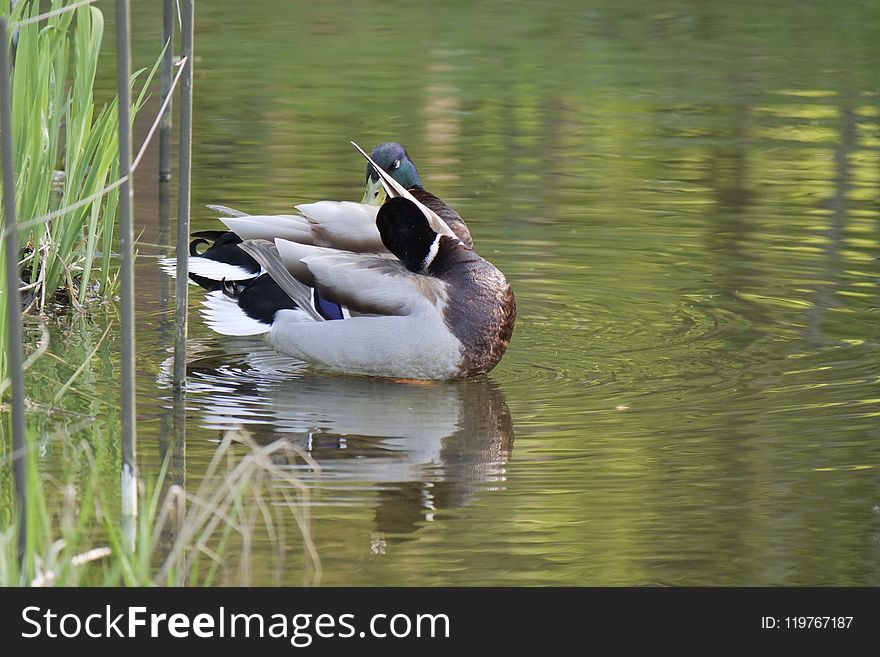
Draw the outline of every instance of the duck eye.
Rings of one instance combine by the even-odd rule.
[[[399,159],[394,161],[393,169],[397,170],[400,166],[400,161]]]

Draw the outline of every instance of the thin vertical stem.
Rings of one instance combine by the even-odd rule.
[[[174,54],[174,24],[175,0],[164,0],[163,27],[163,38],[164,50],[161,77],[162,103],[169,102],[161,117],[159,149],[159,244],[163,245],[170,244],[170,186],[171,170],[170,159],[172,112],[172,101],[168,98],[173,94],[172,83],[172,73]],[[159,296],[160,300],[162,337],[167,339],[171,336],[170,318],[167,312],[170,308],[170,284],[169,277],[161,276]]]
[[[130,86],[131,72],[130,47],[130,11],[129,0],[117,0],[117,74],[119,125],[119,172],[123,179],[119,199],[120,222],[121,286],[120,294],[121,338],[120,358],[121,362],[122,469],[122,512],[126,530],[133,547],[135,520],[137,512],[136,475],[135,374],[134,347],[135,343],[134,308],[134,262],[132,206],[133,194],[131,165],[132,159],[131,143],[132,139]]]
[[[13,470],[18,516],[18,540],[19,560],[23,566],[27,548],[27,494],[26,471],[25,418],[21,316],[20,279],[18,268],[19,254],[19,240],[15,202],[15,183],[13,155],[11,94],[10,87],[10,60],[8,26],[6,18],[0,18],[0,138],[2,142],[3,187],[2,199],[7,235],[5,241],[7,334],[8,338],[7,363],[11,383],[12,403],[11,416],[13,447]]]
[[[174,389],[180,391],[186,388],[186,358],[188,291],[188,244],[191,201],[190,196],[191,164],[193,68],[193,42],[194,0],[184,0],[182,10],[181,43],[181,56],[186,58],[185,69],[181,82],[180,109],[180,134],[177,249],[176,301],[176,333],[174,357]]]
[[[161,72],[161,96],[163,104],[171,92],[172,74],[174,47],[174,0],[164,0],[163,29],[163,43],[165,48]],[[169,181],[171,176],[170,159],[170,134],[172,110],[170,101],[162,116],[160,128],[159,153],[159,181]]]

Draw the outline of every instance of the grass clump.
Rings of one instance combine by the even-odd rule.
[[[320,561],[310,538],[308,514],[308,490],[291,472],[288,463],[308,458],[282,439],[268,445],[258,445],[243,432],[227,432],[194,494],[168,480],[168,459],[151,487],[139,491],[141,513],[134,524],[134,539],[127,533],[125,519],[119,516],[119,490],[98,475],[101,469],[86,440],[79,447],[90,463],[85,483],[56,485],[61,504],[47,500],[44,483],[34,467],[29,467],[30,491],[27,513],[30,550],[22,563],[18,559],[15,521],[0,532],[0,586],[69,586],[90,585],[113,586],[174,586],[249,585],[252,581],[251,567],[253,546],[263,535],[276,546],[275,563],[279,581],[283,578],[285,516],[290,514],[297,520],[306,553],[305,584],[316,584],[320,577]]]

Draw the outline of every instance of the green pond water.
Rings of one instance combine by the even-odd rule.
[[[321,467],[298,458],[285,465],[307,490],[296,492],[320,566],[306,555],[302,529],[288,511],[281,542],[256,534],[248,560],[252,584],[393,585],[880,585],[880,95],[880,7],[874,2],[629,2],[279,3],[199,2],[197,15],[193,171],[193,229],[218,227],[208,202],[260,213],[287,213],[295,203],[325,199],[360,200],[365,167],[348,140],[369,148],[390,138],[406,144],[426,186],[466,217],[478,251],[506,273],[517,295],[518,319],[509,352],[493,373],[475,380],[422,385],[322,374],[274,353],[259,341],[214,335],[198,318],[199,288],[190,287],[189,363],[184,426],[172,431],[173,284],[159,272],[155,258],[171,240],[160,224],[154,153],[137,175],[136,219],[143,245],[137,275],[138,453],[145,480],[173,453],[170,479],[194,489],[229,431],[264,444],[283,437]],[[29,426],[39,435],[41,468],[48,479],[89,467],[82,440],[110,480],[119,475],[115,314],[109,308],[27,325],[30,351],[48,330],[49,351],[28,374]],[[154,59],[161,31],[161,3],[134,3],[135,63]],[[59,404],[51,405],[53,395],[93,348],[96,355]],[[112,63],[103,85],[113,89]],[[136,134],[150,123],[147,109]]]

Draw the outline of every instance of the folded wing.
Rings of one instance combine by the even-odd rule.
[[[446,292],[444,284],[436,279],[415,274],[404,267],[397,261],[376,255],[360,254],[301,244],[279,239],[274,241],[279,255],[287,271],[304,284],[318,288],[322,293],[348,308],[361,313],[381,315],[408,315],[431,307],[438,308],[446,301]]]

